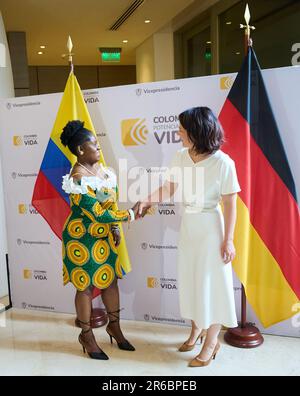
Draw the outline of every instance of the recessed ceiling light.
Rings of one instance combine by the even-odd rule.
[[[240,55],[241,53],[240,52],[236,52],[236,55]]]
[[[207,41],[206,44],[212,44],[212,42],[211,41]]]
[[[123,40],[123,43],[126,43],[124,44],[128,43],[128,40]]]
[[[145,22],[147,24],[151,23],[151,20],[150,19],[146,19]]]
[[[41,49],[45,49],[47,47],[45,45],[41,45],[40,47]]]
[[[44,53],[41,51],[39,51],[38,54],[41,55]]]
[[[232,23],[233,22],[230,21],[226,22],[226,25],[231,25]]]

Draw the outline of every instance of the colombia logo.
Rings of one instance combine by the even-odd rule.
[[[122,142],[124,146],[134,146],[145,145],[147,142],[147,136],[149,132],[147,128],[146,121],[146,119],[126,119],[128,120],[123,120],[121,124],[122,134]]]
[[[222,77],[220,80],[220,86],[221,90],[227,90],[231,89],[234,83],[234,79],[232,77],[228,77],[228,76],[226,77]]]
[[[14,146],[21,146],[23,145],[23,141],[21,136],[13,136],[13,142]]]
[[[27,205],[25,204],[19,204],[18,207],[19,214],[23,214],[21,215],[27,214],[28,210]]]
[[[27,269],[24,269],[23,273],[24,279],[32,279],[32,271]]]
[[[150,288],[157,288],[159,286],[159,282],[158,282],[157,278],[152,277],[148,277],[147,280],[147,287]]]

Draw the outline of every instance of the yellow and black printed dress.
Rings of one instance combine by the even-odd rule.
[[[109,170],[105,170],[106,180],[99,177],[82,177],[80,184],[75,183],[69,174],[63,177],[63,183],[62,187],[65,192],[69,194],[70,200],[71,212],[64,226],[62,238],[63,270],[63,276],[64,286],[70,281],[78,291],[83,291],[92,285],[99,289],[104,289],[110,286],[115,277],[122,278],[125,273],[122,268],[114,242],[110,227],[120,222],[126,222],[130,220],[130,214],[126,211],[112,211],[112,205],[116,202],[117,190],[116,177],[114,173]]]

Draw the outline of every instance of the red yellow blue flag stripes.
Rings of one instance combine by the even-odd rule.
[[[294,316],[293,306],[300,301],[300,215],[294,182],[280,134],[270,103],[258,61],[254,49],[250,47],[241,70],[238,75],[221,112],[220,119],[225,131],[226,143],[223,149],[235,160],[242,191],[239,195],[236,235],[237,258],[233,264],[235,270],[245,289],[248,301],[265,328]]]
[[[68,121],[75,120],[79,120],[84,121],[86,128],[93,132],[96,136],[94,128],[85,102],[79,85],[75,75],[71,72],[68,79],[51,135],[44,156],[34,189],[32,203],[38,212],[42,215],[58,238],[62,239],[62,232],[64,224],[70,212],[70,208],[68,195],[62,189],[62,177],[68,173],[76,161],[76,157],[65,147],[61,143],[60,136],[64,127]],[[120,226],[122,241],[118,249],[118,251],[124,272],[128,273],[131,269],[130,263],[122,227]],[[105,160],[101,151],[100,161],[105,167]]]

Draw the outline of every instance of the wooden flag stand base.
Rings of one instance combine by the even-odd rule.
[[[92,309],[91,322],[91,326],[93,329],[102,327],[103,326],[107,324],[108,320],[107,315],[105,310],[100,308],[94,308]],[[81,328],[81,326],[79,322],[76,317],[75,324],[75,326],[79,328]]]
[[[224,338],[226,342],[230,345],[234,347],[247,349],[256,348],[260,346],[264,343],[264,339],[261,334],[259,330],[255,327],[248,324],[244,327],[240,327],[233,329],[228,330],[225,334]]]
[[[224,338],[226,342],[230,345],[238,348],[242,348],[247,349],[256,348],[260,346],[264,343],[264,339],[260,332],[258,328],[255,327],[250,324],[246,323],[246,317],[247,303],[245,290],[242,285],[242,310],[241,308],[242,316],[242,320],[240,326],[236,328],[230,329],[225,333]]]

